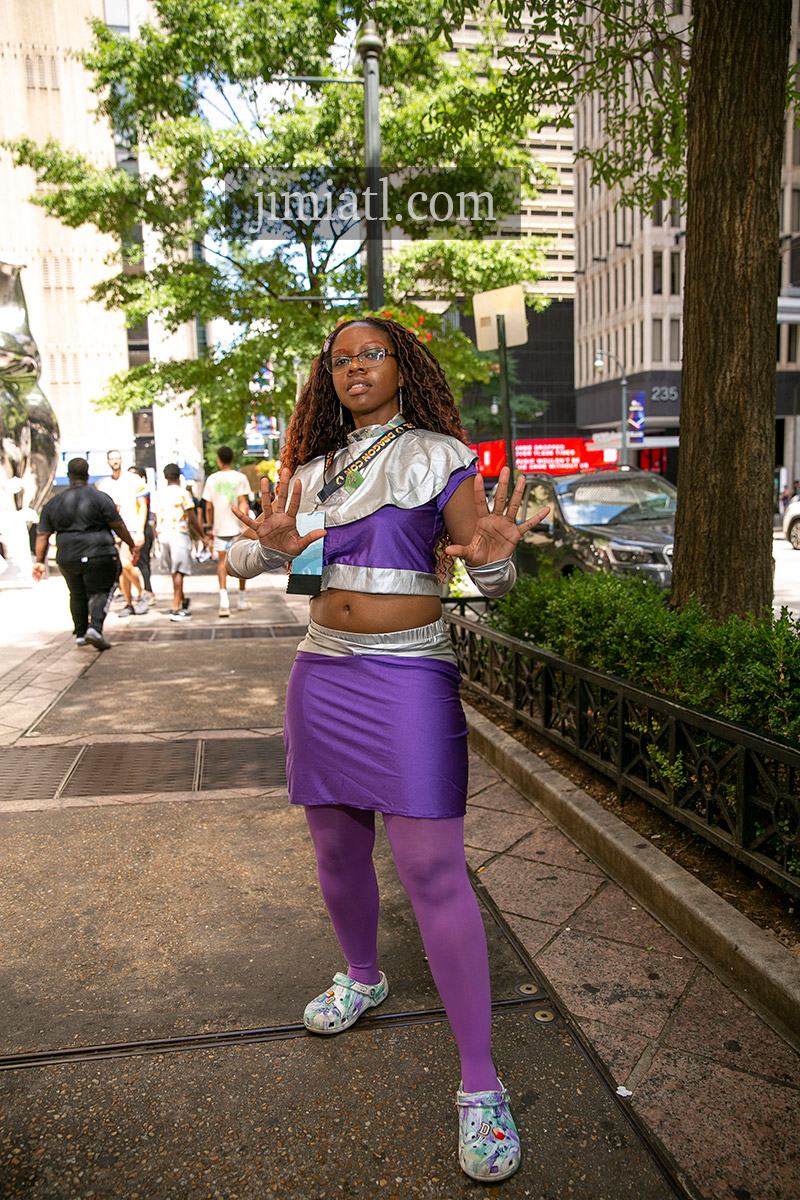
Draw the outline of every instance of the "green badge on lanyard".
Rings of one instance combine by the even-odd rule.
[[[348,493],[352,494],[360,485],[364,481],[364,477],[359,470],[353,470],[346,473],[345,481],[343,486]]]

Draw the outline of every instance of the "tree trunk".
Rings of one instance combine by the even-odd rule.
[[[695,0],[687,118],[688,186],[680,452],[672,602],[682,607],[695,593],[710,614],[722,620],[731,614],[764,613],[772,601],[773,478],[776,383],[776,336],[780,181],[784,134],[785,94],[793,0]]]

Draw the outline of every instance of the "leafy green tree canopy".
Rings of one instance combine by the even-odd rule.
[[[616,199],[649,214],[655,201],[670,196],[686,200],[679,479],[672,601],[683,608],[696,596],[714,617],[763,613],[771,603],[776,394],[775,317],[779,248],[779,206],[787,103],[797,106],[796,65],[789,63],[793,0],[691,0],[498,0],[505,29],[495,56],[507,71],[491,97],[463,93],[451,103],[452,127],[433,119],[443,155],[453,143],[450,134],[474,114],[481,121],[491,109],[499,136],[509,129],[519,130],[545,112],[561,126],[571,126],[579,108],[576,155],[591,164],[588,181],[616,189]],[[481,9],[479,0],[452,0],[446,20],[458,22]],[[645,239],[634,254],[648,250]]]
[[[129,38],[93,21],[93,43],[82,59],[93,76],[100,116],[110,121],[121,149],[122,169],[98,167],[72,148],[22,138],[12,146],[17,163],[33,168],[40,188],[33,200],[70,227],[88,223],[117,239],[122,251],[114,274],[95,289],[96,298],[123,311],[131,327],[155,316],[165,330],[174,331],[187,322],[226,322],[230,334],[200,360],[151,362],[114,377],[102,402],[119,410],[134,409],[186,395],[202,403],[205,421],[218,440],[235,436],[252,401],[248,385],[269,360],[276,387],[259,409],[286,415],[294,403],[297,381],[339,314],[363,311],[364,269],[359,230],[314,219],[305,208],[282,209],[279,227],[257,220],[265,195],[328,190],[336,197],[365,191],[363,89],[357,85],[273,82],[274,76],[361,76],[353,16],[334,3],[286,0],[267,6],[257,0],[155,0],[157,20]],[[442,11],[426,0],[409,23],[402,9],[382,19],[381,100],[382,173],[392,180],[393,221],[412,242],[387,260],[387,302],[418,316],[413,300],[455,298],[511,282],[524,282],[530,294],[541,273],[541,247],[535,239],[502,240],[500,221],[547,176],[510,132],[500,138],[490,111],[499,76],[492,65],[493,26],[487,24],[487,42],[470,55],[449,53],[445,35],[430,36]],[[456,186],[467,195],[493,193],[495,222],[470,229],[448,217],[437,224],[435,240],[413,214],[412,196]],[[431,317],[427,328],[457,395],[468,382],[489,378],[487,364],[451,323]],[[475,98],[475,115],[453,136],[454,115],[468,92]],[[341,308],[338,297],[354,298]]]

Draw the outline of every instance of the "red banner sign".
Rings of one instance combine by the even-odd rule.
[[[584,440],[579,438],[547,440],[518,440],[515,444],[515,462],[517,470],[524,473],[545,472],[552,474],[570,474],[610,466],[617,455],[617,451],[587,450]],[[481,475],[489,477],[497,476],[506,462],[505,443],[502,439],[472,447],[478,455],[478,468]]]

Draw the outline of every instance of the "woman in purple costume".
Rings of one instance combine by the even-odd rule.
[[[484,595],[504,595],[516,580],[511,556],[520,537],[546,515],[546,509],[518,526],[515,521],[525,483],[521,477],[507,505],[508,471],[503,470],[491,512],[449,386],[437,361],[415,336],[393,320],[370,318],[342,323],[326,340],[290,423],[276,498],[257,520],[237,510],[247,532],[228,554],[229,573],[247,578],[296,558],[316,540],[324,537],[320,592],[311,600],[309,632],[299,648],[287,690],[285,734],[290,802],[304,806],[317,860],[320,887],[348,967],[305,1010],[304,1023],[311,1033],[338,1034],[387,997],[388,983],[378,964],[377,939],[379,896],[372,855],[376,812],[381,813],[399,876],[412,902],[428,960],[460,1053],[463,1080],[457,1093],[460,1166],[479,1181],[497,1181],[511,1175],[520,1162],[519,1137],[491,1055],[491,1003],[487,949],[482,917],[466,871],[463,834],[467,786],[467,728],[458,693],[459,677],[441,609],[436,549],[460,558]],[[299,534],[297,517],[312,513],[325,527]]]

